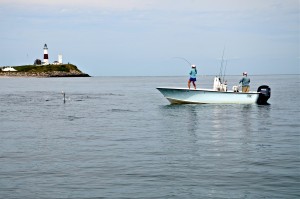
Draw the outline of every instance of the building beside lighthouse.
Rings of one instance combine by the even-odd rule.
[[[44,59],[42,63],[44,65],[48,65],[49,63],[48,49],[47,44],[45,44],[43,50],[44,48]]]
[[[63,64],[62,60],[62,56],[60,53],[58,56],[58,61],[55,61],[54,60],[53,65],[59,65]]]
[[[62,54],[59,54],[58,57],[58,63],[61,64],[63,63],[62,58]]]

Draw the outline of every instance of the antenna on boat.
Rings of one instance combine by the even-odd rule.
[[[188,60],[182,57],[173,57],[176,58],[181,59],[187,62],[189,65],[190,67],[192,65]]]
[[[223,69],[224,55],[225,51],[225,47],[224,45],[223,51],[221,63],[219,76],[220,76],[221,79],[223,73]]]

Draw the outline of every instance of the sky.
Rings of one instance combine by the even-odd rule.
[[[199,75],[215,75],[219,74],[222,59],[228,75],[239,75],[246,70],[249,75],[280,74],[300,74],[300,0],[167,0],[4,0],[0,0],[0,66],[8,66],[33,64],[34,60],[43,58],[43,47],[46,42],[48,46],[50,62],[56,61],[59,53],[63,54],[63,62],[77,65],[80,70],[93,76],[181,76],[188,75],[191,66],[184,60],[197,65]]]

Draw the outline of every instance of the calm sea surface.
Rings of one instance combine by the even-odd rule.
[[[161,86],[171,86],[186,87],[187,77],[103,77],[81,78],[0,78],[0,198],[6,199],[15,198],[29,199],[60,198],[172,198],[180,199],[191,198],[300,198],[300,75],[278,75],[274,76],[251,76],[251,90],[256,90],[259,85],[268,84],[272,90],[269,106],[249,105],[171,105],[155,88]],[[213,76],[200,77],[196,83],[203,88],[212,88]],[[240,80],[240,76],[228,76],[229,89]],[[66,102],[64,105],[62,91],[66,92]]]

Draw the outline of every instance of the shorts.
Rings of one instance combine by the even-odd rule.
[[[196,78],[192,78],[192,76],[189,80],[192,82],[195,82],[196,80]]]
[[[250,86],[242,86],[242,92],[249,92],[250,88]]]

